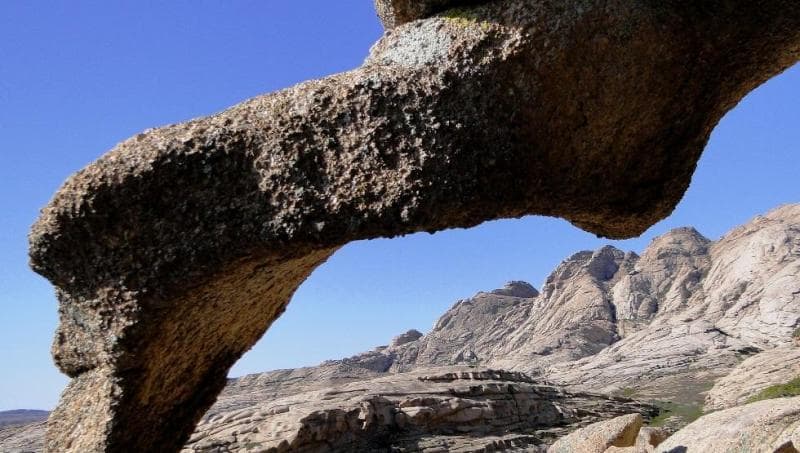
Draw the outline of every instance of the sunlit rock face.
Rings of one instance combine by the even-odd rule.
[[[226,372],[282,312],[298,285],[339,247],[353,240],[472,226],[487,220],[537,214],[562,217],[591,232],[610,237],[631,237],[670,213],[685,190],[712,128],[747,92],[797,61],[800,54],[800,11],[792,1],[671,3],[644,1],[574,1],[502,0],[414,21],[394,28],[375,45],[362,68],[254,98],[213,116],[148,131],[127,140],[70,178],[43,210],[30,235],[31,266],[57,286],[61,317],[52,352],[59,367],[73,379],[50,420],[46,447],[53,451],[177,451],[225,384]],[[601,343],[614,339],[602,321],[589,329]],[[721,314],[735,308],[728,302],[718,302]],[[592,309],[603,314],[608,307],[600,304]],[[783,320],[760,319],[763,326]]]

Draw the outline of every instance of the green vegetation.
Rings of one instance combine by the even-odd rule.
[[[800,327],[799,327],[793,332],[792,337],[796,339],[800,339]]]
[[[666,425],[668,420],[674,417],[681,420],[680,425],[682,426],[690,423],[696,420],[703,415],[702,405],[698,404],[683,404],[670,402],[658,401],[654,403],[661,411],[658,416],[654,417],[648,425],[657,427]]]
[[[451,19],[457,19],[474,21],[478,20],[477,16],[472,8],[453,8],[448,10],[444,14],[444,16]]]
[[[618,395],[622,397],[629,398],[633,398],[637,391],[635,388],[630,387],[627,387],[620,389],[617,394]]]
[[[474,8],[453,8],[445,12],[444,16],[456,25],[463,27],[469,26],[473,24],[480,24],[481,30],[485,32],[491,28],[491,24],[486,21],[482,21],[475,13]]]
[[[800,396],[800,376],[788,382],[783,384],[774,385],[761,390],[758,394],[754,395],[747,400],[748,403],[769,399],[793,396]]]

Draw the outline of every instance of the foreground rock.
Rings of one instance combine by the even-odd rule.
[[[606,421],[599,422],[578,430],[557,440],[547,451],[547,453],[604,453],[611,447],[631,447],[635,446],[638,434],[643,424],[641,414],[629,414]]]
[[[437,13],[456,6],[464,6],[485,3],[491,0],[375,0],[375,7],[379,17],[385,28],[390,29],[414,20],[425,18]]]
[[[519,373],[464,367],[448,367],[391,375],[350,374],[356,369],[333,365],[323,365],[318,367],[270,372],[232,380],[203,419],[184,448],[185,452],[308,451],[367,451],[374,449],[413,452],[454,451],[542,451],[556,438],[590,423],[630,412],[638,412],[648,418],[657,412],[654,407],[622,398],[611,398],[594,394],[565,392],[544,382]],[[44,422],[0,431],[0,452],[42,451]]]
[[[708,393],[705,406],[707,410],[716,410],[728,408],[743,404],[751,397],[757,394],[762,390],[773,385],[788,382],[800,376],[800,347],[794,346],[789,346],[762,352],[743,361],[727,375],[716,381],[713,387]]]
[[[708,414],[674,434],[658,447],[657,451],[661,453],[679,453],[768,452],[790,453],[796,452],[800,446],[800,397],[767,400]]]

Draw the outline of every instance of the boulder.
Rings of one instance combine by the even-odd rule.
[[[636,442],[639,431],[643,424],[642,416],[638,413],[621,416],[610,420],[598,422],[576,431],[559,439],[548,449],[546,453],[604,453],[611,447],[634,447]]]

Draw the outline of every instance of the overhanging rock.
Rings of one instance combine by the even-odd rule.
[[[52,351],[59,368],[73,378],[49,422],[47,448],[51,451],[177,451],[223,386],[227,371],[282,312],[298,285],[337,248],[353,240],[472,226],[487,220],[537,214],[562,217],[591,232],[614,238],[635,236],[670,212],[683,194],[712,128],[747,92],[800,59],[800,10],[794,1],[577,1],[503,0],[407,23],[386,34],[359,69],[252,99],[214,116],[135,135],[69,179],[42,213],[30,234],[32,267],[56,285],[61,316]]]

